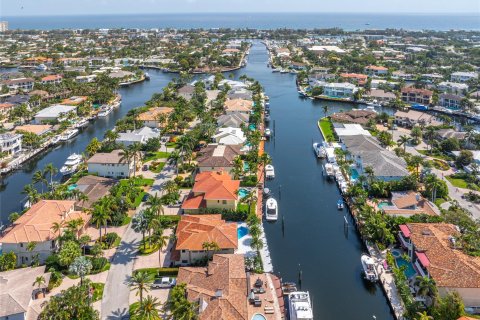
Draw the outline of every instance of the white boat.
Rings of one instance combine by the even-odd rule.
[[[73,154],[69,156],[64,164],[60,170],[60,173],[65,176],[65,175],[69,175],[75,172],[78,168],[78,167],[82,162],[82,155],[81,155],[74,153]]]
[[[288,70],[282,69],[281,68],[280,73],[284,74],[288,73]]]
[[[329,163],[326,163],[324,167],[327,178],[333,178],[335,176],[335,172],[334,169],[333,164]]]
[[[313,311],[309,294],[309,292],[302,291],[290,292],[288,296],[289,310],[289,320],[312,320],[314,319],[313,315]]]
[[[50,143],[53,145],[57,144],[60,140],[61,137],[57,135],[55,136],[51,139]]]
[[[325,158],[326,154],[326,150],[323,144],[315,142],[314,144],[313,142],[313,149],[318,159],[319,158]]]
[[[46,65],[44,64],[38,64],[40,65],[36,66],[36,70],[45,71],[48,69]]]
[[[266,128],[264,133],[267,138],[269,138],[271,135],[271,130],[268,128]]]
[[[98,113],[98,117],[106,117],[113,111],[113,107],[107,106],[105,107],[104,107],[101,109],[103,110]]]
[[[374,282],[378,281],[378,274],[376,268],[375,262],[373,258],[365,254],[361,255],[361,260],[362,266],[364,270],[365,275],[365,279],[370,280],[368,281]]]
[[[75,128],[79,128],[87,126],[89,123],[88,119],[84,119],[78,122],[74,125]]]
[[[273,165],[269,164],[265,166],[265,175],[267,179],[271,179],[275,178],[275,173]]]
[[[281,71],[275,68],[271,70],[273,71],[271,72],[275,72],[273,73],[278,72]]]
[[[266,207],[265,213],[267,222],[268,221],[276,221],[278,218],[278,206],[277,202],[274,198],[270,198],[268,199],[267,199],[265,207]]]
[[[79,133],[79,130],[77,129],[71,129],[66,131],[60,136],[60,140],[63,141],[67,141],[69,140],[75,136]]]
[[[342,199],[339,199],[337,202],[337,206],[338,210],[343,210],[344,206],[344,203]]]
[[[145,72],[144,76],[145,78],[145,80],[150,80],[150,76],[148,72]]]

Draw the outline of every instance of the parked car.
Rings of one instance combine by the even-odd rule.
[[[162,279],[158,279],[154,281],[151,285],[151,288],[170,288],[176,285],[176,280],[175,278],[165,277],[160,278]]]
[[[142,171],[147,171],[149,168],[149,166],[145,164],[144,166],[143,164]]]

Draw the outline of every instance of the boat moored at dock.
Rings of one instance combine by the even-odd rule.
[[[77,129],[72,129],[65,131],[60,137],[60,141],[67,141],[71,139],[76,136],[79,132],[79,130]]]
[[[326,156],[326,150],[323,144],[324,143],[319,143],[315,142],[314,144],[313,142],[313,149],[318,159],[319,158],[325,158]]]
[[[63,166],[61,167],[60,172],[63,176],[69,175],[74,173],[82,162],[82,155],[74,153],[67,158],[67,159]]]
[[[329,163],[326,163],[324,167],[325,171],[325,174],[327,178],[332,179],[335,177],[335,172],[333,164]]]
[[[271,198],[267,199],[265,207],[265,216],[267,221],[276,221],[278,218],[278,206],[277,202],[274,198]]]
[[[289,293],[288,297],[289,309],[289,320],[312,320],[314,319],[313,315],[313,311],[311,303],[310,296],[308,291],[297,291]]]
[[[265,166],[265,177],[268,179],[274,179],[275,177],[274,165],[269,164]]]
[[[378,274],[376,268],[375,262],[373,258],[365,254],[364,253],[361,257],[361,261],[364,272],[365,279],[366,279],[371,282],[375,282],[378,281]]]

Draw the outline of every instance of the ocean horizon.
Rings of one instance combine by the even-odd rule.
[[[464,30],[475,31],[480,30],[480,14],[476,13],[453,14],[419,13],[404,13],[400,14],[384,13],[184,13],[177,13],[173,14],[110,14],[38,16],[0,16],[0,20],[8,21],[10,30],[20,29],[22,30],[83,29],[112,28],[139,28],[143,29],[160,28],[190,29],[233,28],[270,29],[286,28],[294,29],[341,28],[347,31],[381,29],[430,30],[444,31],[451,30]]]

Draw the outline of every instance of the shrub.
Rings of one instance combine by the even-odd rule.
[[[92,273],[97,273],[103,270],[103,268],[107,265],[108,261],[105,257],[100,257],[96,258],[91,258],[92,268]]]
[[[241,181],[240,185],[243,187],[254,187],[256,186],[258,181],[256,176],[254,175],[249,175],[251,176],[247,176]]]
[[[105,249],[109,249],[113,247],[114,247],[115,243],[120,238],[117,233],[111,232],[101,236],[103,237],[101,238],[102,248]],[[99,240],[96,241],[99,242]]]

